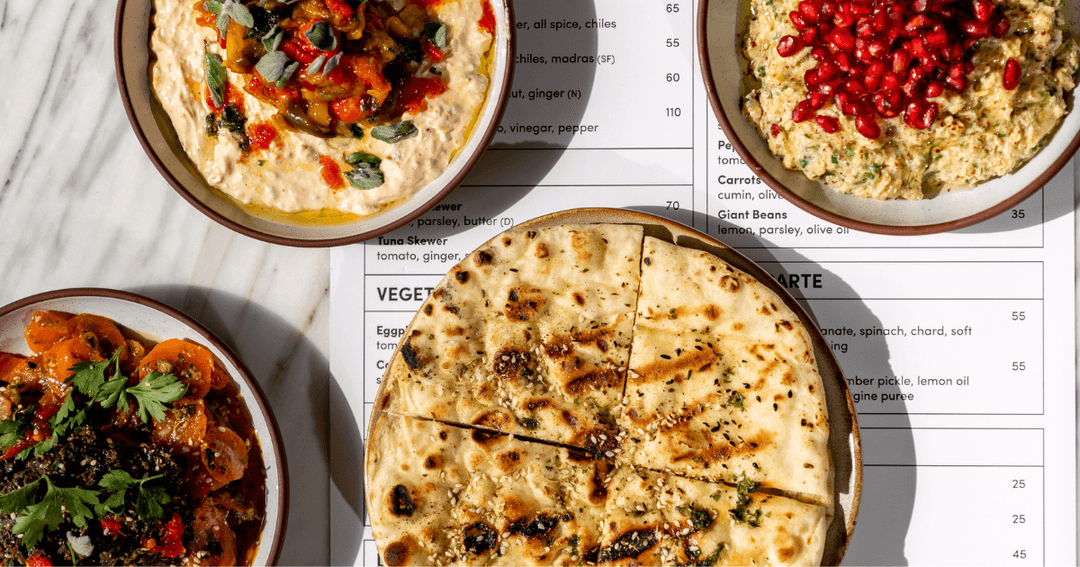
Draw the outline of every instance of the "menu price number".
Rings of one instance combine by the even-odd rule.
[[[1013,554],[1012,555],[1013,558],[1020,559],[1025,559],[1027,558],[1027,554],[1025,549],[1021,549],[1019,550],[1015,550]]]
[[[680,3],[666,3],[666,13],[680,13]]]
[[[1015,219],[1025,219],[1025,209],[1012,209],[1010,212],[1010,218]]]
[[[1012,514],[1012,524],[1022,524],[1026,523],[1026,518],[1024,514]]]
[[[1024,361],[1013,361],[1012,364],[1012,371],[1017,372],[1022,372],[1026,370],[1026,365]]]
[[[1013,311],[1011,314],[1011,319],[1014,321],[1026,321],[1026,311]]]
[[[680,201],[666,201],[666,210],[678,211],[680,208]]]
[[[1025,479],[1012,479],[1012,489],[1022,489],[1026,488],[1026,484]]]

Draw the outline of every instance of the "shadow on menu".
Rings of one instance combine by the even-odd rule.
[[[888,428],[867,428],[864,418],[862,425],[863,471],[861,499],[857,517],[857,525],[843,562],[850,565],[909,565],[905,550],[905,542],[912,518],[916,491],[917,471],[914,444],[905,402],[901,398],[887,411]],[[784,286],[800,305],[814,324],[825,333],[815,344],[820,360],[824,350],[829,350],[838,362],[847,386],[853,394],[876,393],[879,399],[886,397],[894,398],[902,393],[898,385],[858,386],[858,379],[897,376],[891,365],[888,344],[883,336],[851,337],[835,330],[842,327],[854,329],[883,327],[881,320],[838,275],[792,250],[785,250],[787,265],[800,265],[799,272],[819,274],[830,287],[829,297],[853,298],[845,301],[831,301],[833,312],[817,314],[801,290]],[[760,263],[767,263],[772,278],[791,281],[795,275],[769,251],[777,247],[774,243],[755,237],[767,249],[754,251]],[[661,207],[632,207],[636,210],[671,219],[689,226],[691,221],[705,227],[705,215],[683,211],[675,214]],[[838,533],[846,520],[839,509],[830,528],[828,541],[842,541],[842,535]],[[839,489],[849,484],[851,471],[837,465],[835,486]],[[884,447],[873,444],[875,429],[888,429],[889,446]],[[869,411],[877,402],[862,398],[855,408],[864,410],[864,416],[882,413]],[[830,445],[846,443],[845,439],[830,439]],[[829,400],[830,409],[836,406],[837,400]],[[722,226],[735,226],[712,218]]]
[[[459,222],[464,216],[491,218],[500,216],[543,181],[559,161],[576,134],[574,127],[579,126],[591,97],[597,69],[598,46],[596,6],[593,2],[518,2],[514,6],[517,25],[515,74],[508,103],[497,133],[491,144],[459,186],[431,211],[408,225],[410,230],[421,229],[425,237],[439,238],[457,234],[466,229]],[[459,224],[443,220],[444,216],[458,220]]]
[[[327,439],[326,412],[328,361],[311,342],[306,339],[302,330],[297,329],[276,315],[241,297],[204,288],[191,288],[184,286],[152,286],[130,290],[170,306],[196,320],[220,339],[237,355],[259,384],[275,413],[285,450],[290,481],[289,486],[288,521],[278,563],[282,565],[321,564],[321,545],[309,540],[313,537],[322,537],[327,531],[327,484],[321,476],[322,464],[328,460],[327,446],[320,446],[318,454],[311,446],[311,438]],[[296,376],[305,374],[310,376],[307,392],[315,419],[309,430],[305,424],[290,423],[291,416],[281,410],[296,406],[295,396],[305,385],[296,383]],[[307,474],[309,464],[314,464],[316,475]],[[241,336],[233,332],[241,328],[245,331]]]

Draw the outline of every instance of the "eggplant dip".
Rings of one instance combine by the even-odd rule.
[[[877,199],[922,199],[943,191],[970,187],[1016,170],[1040,150],[1067,112],[1066,96],[1075,86],[1080,49],[1066,31],[1059,0],[784,0],[752,0],[753,16],[743,45],[753,80],[760,84],[744,98],[743,111],[787,169],[797,170],[843,193]]]
[[[440,176],[465,142],[486,97],[495,20],[488,0],[154,0],[152,87],[169,117],[184,149],[209,184],[237,201],[288,213],[329,210],[358,215],[372,215],[401,202]]]

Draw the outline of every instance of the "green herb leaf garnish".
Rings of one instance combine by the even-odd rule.
[[[143,422],[149,422],[147,414],[155,420],[160,421],[165,421],[165,411],[172,408],[169,404],[181,398],[187,391],[187,386],[181,382],[175,375],[156,372],[150,372],[135,386],[126,389],[126,394],[132,395],[139,404],[137,414]]]
[[[85,527],[88,519],[94,518],[93,509],[100,504],[97,491],[77,488],[58,488],[53,485],[48,475],[43,475],[40,479],[30,483],[22,488],[0,496],[0,510],[17,514],[14,525],[10,530],[15,534],[23,534],[22,543],[27,550],[32,549],[42,538],[46,530],[53,530],[63,522],[65,513],[77,527]],[[39,500],[34,499],[43,479],[47,488],[45,495]]]
[[[343,174],[349,181],[352,186],[356,188],[366,190],[381,186],[384,182],[385,178],[378,165],[374,165],[370,163],[359,163],[354,170],[347,171]]]
[[[447,28],[444,24],[437,22],[428,22],[424,27],[424,33],[426,38],[437,48],[441,50],[445,49],[447,45]]]
[[[249,9],[242,4],[231,0],[226,0],[222,8],[222,13],[226,14],[236,22],[241,25],[247,28],[252,28],[255,24],[253,16]]]
[[[272,52],[277,50],[283,39],[283,32],[276,24],[260,39],[267,52]]]
[[[225,96],[225,87],[227,79],[226,72],[221,57],[216,54],[210,53],[206,53],[204,58],[205,60],[205,80],[211,95],[211,98],[215,108],[219,108],[224,104]]]
[[[325,54],[317,56],[311,63],[309,63],[305,71],[309,75],[313,75],[319,72],[326,60]]]
[[[285,68],[289,62],[289,58],[284,52],[278,51],[273,51],[268,53],[259,60],[256,65],[256,69],[261,76],[269,82],[273,82],[277,81],[283,76]]]
[[[137,487],[135,506],[136,512],[141,519],[151,522],[164,517],[163,505],[168,504],[171,500],[163,486],[145,486],[151,481],[161,478],[161,474],[137,480],[124,470],[114,470],[104,475],[99,483],[100,487],[113,493],[109,497],[106,502],[96,508],[98,515],[103,516],[122,512],[128,488]]]
[[[311,44],[321,51],[332,51],[337,48],[337,38],[330,26],[329,22],[320,20],[313,23],[308,29],[304,31],[304,35]]]
[[[418,130],[411,121],[403,121],[398,123],[378,126],[371,130],[372,137],[388,143],[395,143],[403,139],[417,134]]]

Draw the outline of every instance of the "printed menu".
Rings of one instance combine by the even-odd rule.
[[[854,565],[1076,565],[1076,463],[1073,178],[1071,164],[1027,201],[977,226],[938,235],[901,237],[863,233],[832,225],[787,203],[751,173],[726,139],[709,106],[697,62],[694,32],[697,1],[675,0],[629,4],[618,0],[515,2],[517,39],[516,72],[509,104],[493,144],[463,184],[425,215],[396,232],[331,252],[331,371],[344,403],[331,405],[332,429],[346,423],[363,437],[382,374],[412,316],[448,269],[482,243],[513,225],[551,212],[580,207],[614,207],[651,213],[688,225],[740,251],[769,272],[801,302],[822,331],[841,366],[858,413],[863,449],[863,486],[857,526],[843,563]],[[378,554],[363,512],[362,449],[333,452],[331,470],[338,469],[331,491],[331,563],[378,565]]]

